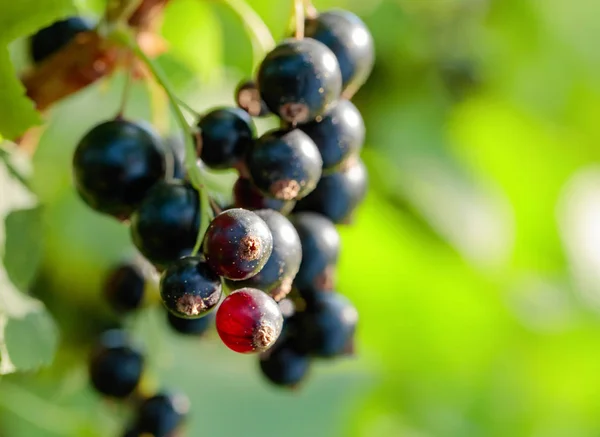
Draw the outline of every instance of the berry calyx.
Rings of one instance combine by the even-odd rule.
[[[261,352],[270,348],[276,341],[281,333],[283,324],[283,317],[277,303],[269,296],[260,290],[249,288],[243,288],[232,293],[223,300],[216,313],[216,328],[221,339],[228,348],[238,353],[248,353]]]
[[[73,159],[74,180],[77,191],[84,202],[96,211],[114,216],[122,220],[127,219],[143,200],[150,189],[165,176],[165,161],[163,149],[158,136],[145,125],[118,119],[98,124],[82,138],[77,146]]]
[[[218,275],[231,280],[242,280],[247,279],[255,275],[263,268],[272,252],[273,240],[271,233],[266,223],[254,212],[239,208],[233,208],[225,211],[216,216],[210,224],[206,232],[203,243],[203,252],[209,265]]]
[[[253,143],[246,157],[246,165],[255,186],[264,193],[272,197],[283,200],[296,200],[305,196],[315,188],[321,176],[322,170],[322,159],[316,145],[305,133],[298,129],[289,131],[277,130],[268,132]]]
[[[169,326],[176,332],[180,334],[199,337],[205,334],[214,324],[215,319],[213,311],[200,318],[194,319],[187,319],[176,316],[171,312],[167,310],[167,318]]]
[[[333,52],[323,44],[311,38],[298,39],[286,39],[268,53],[259,68],[257,81],[261,97],[269,109],[283,120],[292,123],[305,123],[323,115],[340,96],[342,83],[341,74],[337,60]]]
[[[246,112],[238,108],[219,108],[209,112],[199,120],[198,125],[200,132],[200,142],[198,146],[201,160],[211,169],[224,169],[233,168],[241,159],[253,140],[254,128],[251,118]]]
[[[135,347],[129,339],[126,332],[119,330],[109,330],[102,334],[92,354],[89,369],[90,380],[94,388],[103,395],[116,398],[124,398],[130,395],[136,388],[142,375],[144,360],[141,351]]]
[[[148,435],[154,437],[168,437],[172,436],[174,431],[178,429],[185,419],[189,411],[190,404],[188,399],[185,395],[178,393],[159,393],[143,401],[138,408],[135,423],[135,428],[139,431],[142,436]]]
[[[243,177],[239,177],[236,181],[233,187],[233,199],[235,207],[251,210],[270,209],[277,211],[285,215],[292,211],[296,203],[295,201],[278,199],[265,195],[257,189],[249,179]]]
[[[133,311],[141,307],[144,298],[145,292],[146,281],[140,268],[133,264],[123,264],[112,268],[108,273],[103,286],[103,293],[108,303],[115,312],[121,313],[125,313]]]
[[[71,17],[66,19],[58,21],[40,30],[31,37],[30,44],[31,55],[32,59],[36,64],[41,62],[55,53],[65,46],[70,42],[79,34],[93,29],[92,24],[86,20],[80,17]]]
[[[272,210],[259,210],[254,212],[268,225],[273,237],[273,250],[266,264],[255,276],[243,281],[226,281],[227,286],[231,289],[237,289],[247,287],[259,289],[268,294],[277,301],[281,300],[291,291],[293,280],[300,267],[302,252],[299,236],[291,222],[281,214]]]
[[[262,99],[256,83],[253,81],[249,80],[239,84],[235,92],[235,98],[238,105],[241,108],[253,117],[262,117],[271,114],[271,113],[265,103]]]
[[[166,308],[177,317],[191,319],[202,317],[216,307],[222,295],[222,289],[220,279],[199,256],[188,256],[175,261],[163,272],[160,282],[160,294]]]

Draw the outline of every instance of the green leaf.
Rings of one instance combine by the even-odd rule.
[[[17,1],[4,1],[0,2],[0,41],[9,42],[19,37],[29,35],[41,28],[46,26],[59,19],[76,14],[73,0],[21,0]]]

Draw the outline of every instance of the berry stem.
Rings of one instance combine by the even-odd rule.
[[[312,19],[316,18],[319,14],[318,15],[318,11],[316,8],[313,4],[311,0],[304,0],[304,4],[306,17]]]
[[[305,16],[304,18],[305,11],[305,7],[304,0],[294,0],[294,7],[295,29],[295,38],[299,40],[304,39],[304,26]]]
[[[194,248],[192,254],[194,255],[199,251],[204,234],[212,217],[209,198],[202,173],[197,164],[197,157],[196,150],[193,139],[194,135],[179,106],[179,101],[172,90],[168,81],[163,72],[141,49],[137,43],[132,40],[130,43],[133,51],[136,55],[146,66],[156,81],[164,90],[168,97],[177,120],[184,133],[185,149],[185,167],[190,181],[199,194],[200,205],[202,216],[200,222],[199,234]]]
[[[123,88],[123,92],[121,97],[121,101],[119,107],[116,118],[122,118],[126,109],[127,104],[130,94],[132,83],[132,76],[131,69],[133,61],[133,55],[130,51],[126,51],[123,56],[124,56],[124,62],[125,82]]]
[[[230,8],[242,21],[246,30],[250,37],[253,49],[253,70],[257,67],[267,53],[275,47],[276,43],[269,29],[260,16],[245,0],[221,0],[222,3]]]

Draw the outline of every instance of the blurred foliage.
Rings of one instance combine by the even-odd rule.
[[[186,390],[194,407],[188,435],[436,437],[591,437],[600,434],[600,173],[600,124],[597,119],[600,105],[600,54],[595,43],[600,35],[600,2],[579,0],[315,0],[317,8],[346,7],[362,16],[374,34],[378,56],[372,78],[354,99],[369,128],[363,156],[371,174],[371,191],[352,227],[342,228],[343,246],[338,289],[352,299],[361,314],[357,359],[339,363],[319,363],[305,386],[291,394],[272,389],[260,379],[254,358],[235,356],[210,339],[199,343],[174,337],[153,309],[127,322],[148,347],[152,370],[147,387],[174,387]],[[123,82],[120,74],[58,104],[49,115],[34,162],[32,186],[44,206],[42,223],[44,254],[34,290],[56,317],[63,339],[54,366],[34,375],[4,376],[0,382],[0,430],[8,436],[114,436],[128,412],[100,400],[87,386],[83,357],[97,331],[117,323],[99,297],[99,283],[109,265],[133,253],[126,228],[87,209],[74,195],[69,172],[71,155],[79,137],[95,123],[115,114]],[[239,19],[216,0],[173,0],[165,15],[163,34],[172,50],[159,58],[183,99],[200,112],[215,105],[232,104],[235,83],[251,73],[251,46]],[[135,84],[127,115],[149,119],[166,131],[177,134],[166,105],[154,88]],[[290,1],[248,0],[278,38],[285,34],[291,9]],[[100,11],[99,1],[77,1],[81,12]],[[261,131],[272,122],[260,122]]]

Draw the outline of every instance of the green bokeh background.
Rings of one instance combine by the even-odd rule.
[[[310,379],[298,390],[289,392],[272,388],[261,379],[255,358],[231,353],[213,336],[203,341],[180,339],[169,332],[159,308],[149,309],[127,322],[148,351],[150,366],[148,386],[185,390],[193,404],[188,436],[437,437],[592,437],[600,435],[600,116],[600,19],[600,3],[588,0],[315,0],[317,8],[343,7],[358,13],[373,31],[378,59],[368,84],[354,97],[369,130],[363,156],[370,172],[371,189],[352,226],[339,229],[344,240],[337,287],[355,303],[360,313],[357,354],[353,359],[315,363]],[[76,436],[117,436],[128,414],[126,408],[102,400],[87,387],[84,357],[94,334],[116,322],[98,295],[103,273],[113,263],[134,254],[125,227],[89,211],[73,193],[69,164],[76,141],[94,124],[115,114],[124,79],[118,74],[54,106],[34,160],[34,189],[44,205],[44,262],[34,291],[46,302],[61,327],[61,347],[53,366],[40,372],[3,377],[0,386],[0,435],[9,437]],[[233,102],[233,87],[251,73],[252,49],[240,19],[216,0],[173,0],[165,15],[163,33],[172,50],[159,59],[183,99],[198,111]],[[136,83],[126,114],[151,120],[164,132],[177,130],[158,94]],[[286,32],[292,7],[289,1],[248,0],[279,39]],[[100,10],[102,2],[80,0],[80,9],[88,14]]]

